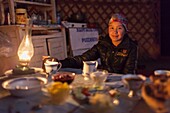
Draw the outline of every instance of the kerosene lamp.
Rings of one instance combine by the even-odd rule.
[[[22,40],[18,49],[18,51],[19,63],[16,67],[16,68],[13,69],[13,74],[27,74],[34,73],[34,69],[29,67],[29,65],[30,61],[33,56],[34,52],[34,49],[31,36],[32,34],[32,21],[31,19],[27,19],[25,27],[25,34]]]

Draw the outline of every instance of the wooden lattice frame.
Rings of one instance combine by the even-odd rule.
[[[61,12],[62,18],[63,20],[67,20],[68,16],[69,16],[73,13],[80,12],[80,11],[85,13],[87,18],[88,22],[93,23],[97,23],[99,24],[102,31],[102,35],[107,33],[108,22],[110,18],[113,13],[120,13],[124,14],[127,18],[129,23],[128,24],[129,34],[133,39],[138,41],[139,47],[139,57],[140,59],[157,58],[160,54],[160,40],[159,42],[160,36],[160,0],[58,0],[57,3],[57,10]]]

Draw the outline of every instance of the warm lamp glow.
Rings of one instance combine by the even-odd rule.
[[[26,24],[25,30],[25,34],[18,49],[19,65],[17,65],[17,67],[13,69],[13,74],[21,75],[24,74],[30,74],[35,72],[34,69],[29,67],[29,63],[31,59],[32,58],[34,53],[34,49],[31,36],[32,36],[32,21],[29,19],[27,19]]]
[[[32,42],[31,36],[32,32],[31,34],[31,28],[32,24],[31,23],[31,19],[30,21],[28,18],[26,27],[25,31],[25,35],[18,49],[18,53],[20,64],[24,66],[28,65],[28,64],[30,61],[34,53],[33,43]]]
[[[30,59],[30,57],[28,51],[26,51],[22,52],[19,56],[21,61],[22,60],[29,61]]]
[[[23,39],[19,47],[18,51],[19,61],[28,61],[28,63],[31,59],[34,53],[34,50],[33,45],[31,39],[27,38],[26,38],[24,39]],[[28,37],[27,35],[26,37]]]

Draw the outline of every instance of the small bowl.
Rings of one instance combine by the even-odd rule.
[[[147,78],[142,75],[138,75],[128,74],[123,76],[122,75],[122,80],[125,85],[126,87],[127,85],[130,89],[134,90],[139,89],[143,86],[142,85],[146,79]]]
[[[2,87],[7,90],[11,93],[11,95],[19,97],[26,97],[32,95],[41,91],[42,86],[43,86],[47,83],[47,79],[43,77],[19,77],[21,78],[16,78],[7,80],[2,83]]]
[[[109,71],[103,70],[98,70],[94,72],[91,72],[90,75],[91,80],[92,78],[93,83],[93,87],[99,88],[103,89],[105,84],[106,78],[107,80],[108,72]]]
[[[46,86],[46,87],[43,93],[46,95],[44,96],[47,96],[49,100],[49,103],[55,105],[61,105],[66,102],[66,101],[70,94],[70,88],[68,84],[66,83],[56,82],[52,82],[47,85]]]
[[[65,82],[69,84],[71,84],[73,81],[75,77],[75,73],[69,72],[58,72],[52,76],[52,80],[55,82],[60,82],[64,83]]]

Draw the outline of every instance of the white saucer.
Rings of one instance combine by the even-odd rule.
[[[42,68],[31,67],[32,70],[33,68],[35,73],[39,73],[46,74],[44,73]],[[8,70],[3,74],[7,76],[13,75],[13,69],[9,70]]]

